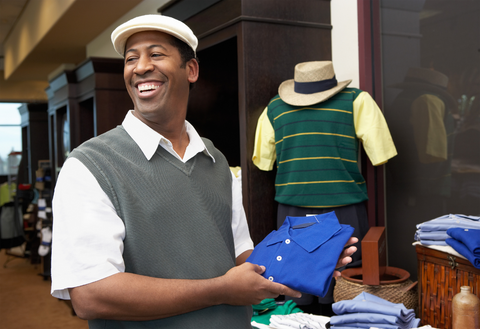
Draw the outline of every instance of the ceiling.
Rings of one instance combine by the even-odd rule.
[[[5,39],[14,25],[28,0],[0,0],[0,70],[4,70],[4,53],[3,44]]]
[[[78,65],[86,59],[86,46],[94,39],[116,21],[139,4],[143,0],[0,0],[0,101],[8,101],[25,102],[46,100],[45,88],[48,84],[49,75],[64,65]]]

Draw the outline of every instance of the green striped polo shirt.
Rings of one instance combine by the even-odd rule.
[[[333,207],[361,202],[368,199],[365,182],[357,163],[359,143],[355,131],[353,112],[353,102],[362,91],[354,88],[346,88],[326,101],[310,106],[292,106],[282,101],[278,95],[269,102],[267,114],[275,133],[277,164],[277,171],[275,184],[276,192],[275,201],[284,204],[305,207]]]

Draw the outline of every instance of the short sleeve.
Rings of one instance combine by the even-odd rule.
[[[245,212],[243,207],[243,203],[241,181],[241,170],[239,170],[237,178],[232,172],[232,230],[234,239],[235,247],[235,257],[237,257],[247,250],[253,250],[253,242],[251,239],[248,225]]]
[[[382,112],[373,99],[367,92],[362,92],[355,100],[353,104],[354,120],[355,128],[357,137],[361,140],[366,153],[374,166],[377,166],[385,163],[391,158],[398,154],[397,153],[396,149],[387,124]]]
[[[64,164],[58,178],[55,188],[53,202],[52,266],[51,271],[52,281],[51,292],[54,297],[65,299],[71,299],[67,289],[94,282],[125,270],[122,254],[123,250],[123,240],[125,236],[125,228],[123,222],[118,216],[109,198],[103,191],[95,178],[81,162],[74,158],[69,158]]]
[[[270,121],[267,115],[268,106],[262,113],[258,119],[255,137],[254,146],[254,150],[252,158],[253,163],[261,170],[267,171],[271,171],[276,160],[275,137],[274,130]]]

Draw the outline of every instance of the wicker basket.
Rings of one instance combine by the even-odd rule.
[[[416,285],[410,280],[407,280],[401,283],[391,284],[384,284],[376,286],[370,285],[365,285],[349,281],[341,277],[338,277],[334,290],[334,301],[337,302],[343,300],[351,300],[361,293],[366,292],[384,299],[393,303],[402,303],[408,309],[414,309],[416,313],[418,305],[418,295],[416,287],[411,287]]]

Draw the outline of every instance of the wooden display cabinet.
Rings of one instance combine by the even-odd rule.
[[[18,181],[23,184],[34,184],[36,179],[35,172],[38,166],[38,161],[50,158],[49,157],[48,121],[48,115],[47,111],[48,107],[47,103],[26,103],[21,105],[18,109],[21,117],[22,151],[22,165],[20,169],[23,171],[18,173]]]

